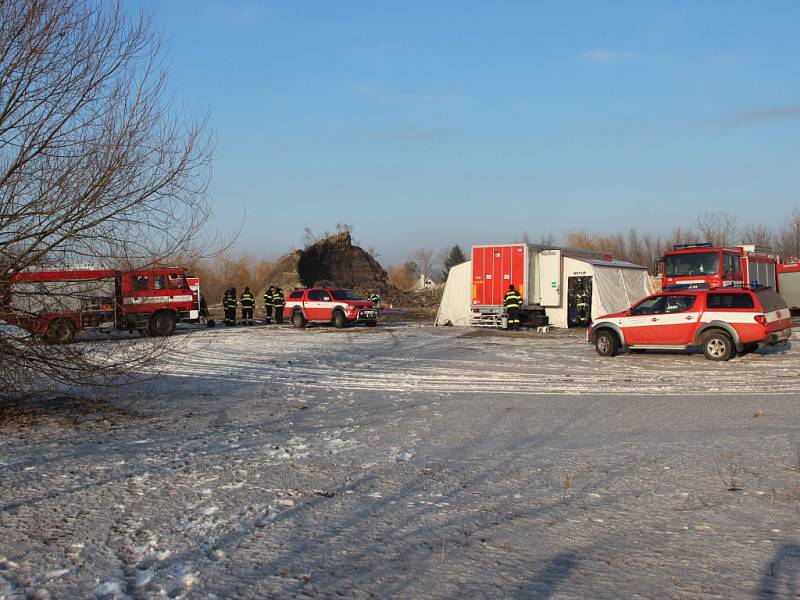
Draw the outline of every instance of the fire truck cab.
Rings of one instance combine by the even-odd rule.
[[[745,245],[726,247],[714,247],[709,243],[675,245],[672,250],[665,253],[663,257],[654,267],[654,273],[662,273],[662,286],[666,288],[678,285],[690,288],[694,286],[715,288],[735,285],[768,286],[778,290],[777,259],[768,248],[751,245]]]
[[[196,321],[199,317],[199,296],[190,287],[183,269],[175,267],[159,267],[125,272],[86,266],[52,270],[28,270],[13,275],[9,280],[9,293],[4,301],[3,318],[35,334],[42,335],[51,342],[64,343],[72,341],[77,333],[83,330],[137,330],[141,335],[165,336],[173,334],[177,321]]]

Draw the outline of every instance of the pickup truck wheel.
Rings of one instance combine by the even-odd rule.
[[[335,327],[340,329],[346,327],[348,323],[345,314],[340,310],[336,310],[333,314],[332,322]]]
[[[614,333],[607,331],[602,331],[596,334],[595,343],[596,350],[600,356],[613,357],[618,353],[619,347],[619,341]]]
[[[733,346],[732,341],[729,335],[720,331],[714,331],[703,336],[702,345],[705,357],[710,360],[719,361],[726,361],[731,358],[733,351]]]
[[[170,335],[174,332],[176,323],[174,314],[167,311],[161,311],[154,314],[150,319],[149,328],[151,335],[161,337]]]
[[[55,344],[65,344],[73,341],[75,332],[73,324],[67,319],[58,319],[51,322],[48,327],[45,335],[47,342]]]
[[[292,325],[296,328],[303,328],[306,324],[306,320],[302,312],[298,310],[293,313],[291,321],[292,321]]]

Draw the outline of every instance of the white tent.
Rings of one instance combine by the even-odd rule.
[[[588,276],[592,278],[591,312],[591,320],[607,314],[624,310],[642,298],[653,293],[653,289],[645,267],[622,261],[573,257],[566,255],[563,258],[560,306],[545,308],[550,324],[556,327],[568,328],[568,290],[570,277],[584,277]]]
[[[435,325],[446,325],[469,326],[472,314],[470,304],[470,285],[472,272],[471,267],[471,260],[454,266],[450,269],[439,308],[436,316]]]
[[[591,309],[591,316],[593,320],[605,314],[624,310],[642,298],[654,292],[645,267],[621,261],[574,257],[563,255],[561,260],[559,290],[560,301],[558,306],[544,307],[551,326],[564,328],[568,327],[568,289],[570,277],[592,277]],[[471,292],[472,262],[468,261],[454,267],[450,270],[434,325],[470,326],[472,317]]]

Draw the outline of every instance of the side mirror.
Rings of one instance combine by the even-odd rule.
[[[660,259],[655,259],[654,261],[653,259],[652,270],[652,274],[653,276],[657,276],[660,274],[661,270],[661,264],[662,260]]]

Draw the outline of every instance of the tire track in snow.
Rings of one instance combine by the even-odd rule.
[[[515,338],[489,344],[480,338],[463,339],[458,331],[411,329],[395,335],[392,341],[381,335],[361,335],[344,332],[285,336],[281,335],[258,336],[258,344],[251,346],[253,336],[230,336],[219,346],[198,348],[198,352],[183,357],[169,369],[172,376],[201,379],[233,379],[239,383],[286,385],[308,389],[361,391],[449,393],[542,394],[631,394],[714,393],[718,394],[767,393],[796,393],[797,352],[793,349],[761,355],[751,355],[725,363],[706,361],[701,355],[667,354],[627,355],[610,360],[597,356],[589,345],[576,337],[542,338]]]

